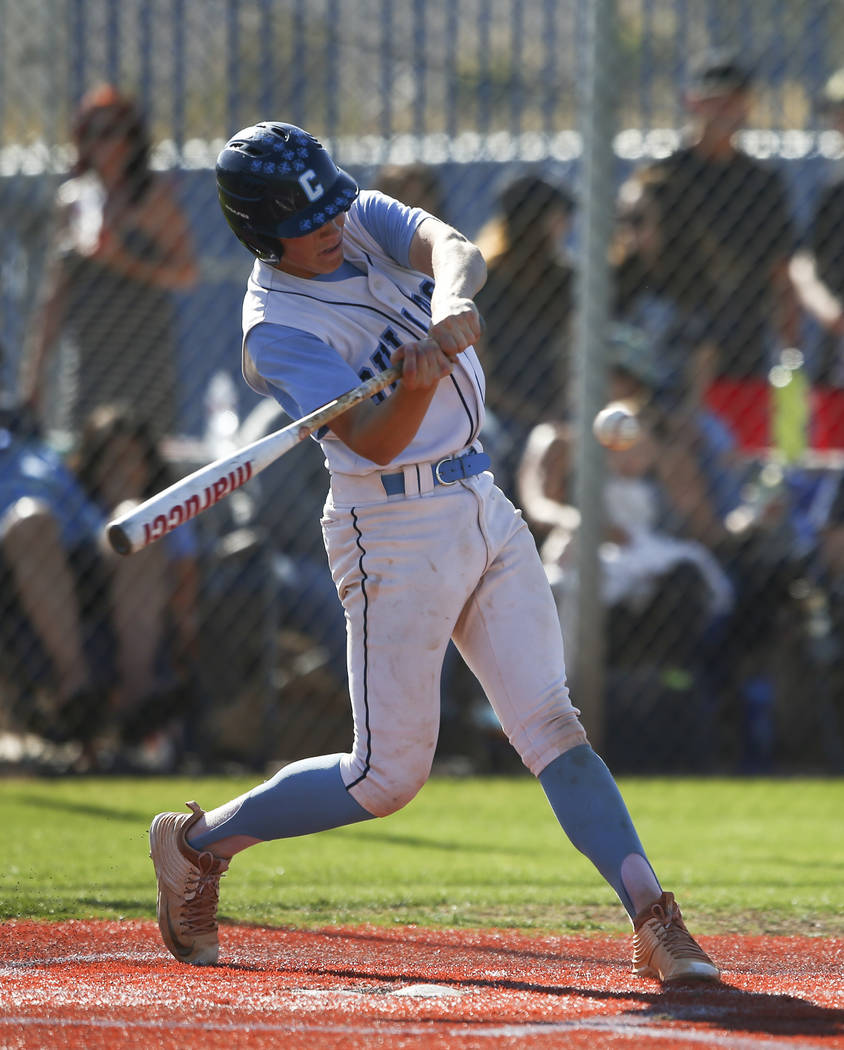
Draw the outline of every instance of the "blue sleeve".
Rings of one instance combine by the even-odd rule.
[[[0,516],[20,499],[26,497],[38,500],[49,508],[60,528],[63,542],[68,549],[97,536],[107,521],[105,517],[88,498],[80,484],[60,455],[48,446],[34,441],[13,441],[0,455]]]
[[[430,217],[430,213],[420,208],[412,208],[378,191],[363,191],[360,196],[356,206],[360,221],[367,231],[396,262],[405,267],[409,267],[409,250],[414,235],[418,227],[424,219]]]
[[[292,419],[296,419],[318,408],[359,384],[360,378],[335,349],[312,334],[290,327],[262,322],[250,330],[246,339],[247,349],[258,372],[271,385],[275,398]]]

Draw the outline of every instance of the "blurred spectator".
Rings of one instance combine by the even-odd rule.
[[[703,275],[690,289],[664,249],[665,210],[670,187],[663,173],[642,170],[623,183],[619,195],[618,230],[611,250],[615,295],[614,312],[617,319],[647,335],[655,359],[654,398],[658,400],[665,428],[671,432],[672,444],[695,454],[706,483],[709,497],[720,521],[738,506],[747,469],[739,457],[738,442],[727,422],[707,407],[706,390],[714,378],[718,349],[708,336],[706,306],[714,294]],[[711,531],[706,540],[711,545],[720,541],[719,530]]]
[[[844,660],[840,659],[844,652],[844,471],[839,464],[839,468],[823,470],[814,506],[816,522],[818,526],[818,554],[816,577],[828,596],[830,613],[834,627],[838,657],[838,679],[844,678]],[[844,701],[844,691],[838,690],[839,705]]]
[[[607,452],[605,488],[606,535],[600,551],[604,601],[609,611],[608,661],[615,667],[650,663],[696,673],[702,654],[702,637],[713,618],[725,615],[733,601],[732,588],[727,575],[700,537],[702,516],[713,517],[694,459],[680,453],[661,437],[660,415],[652,400],[657,375],[649,341],[625,326],[615,326],[611,332],[609,400],[632,400],[640,405],[639,416],[644,428],[642,438],[629,450]],[[580,517],[572,502],[575,435],[570,423],[546,422],[533,429],[519,470],[519,495],[527,520],[549,527],[540,549],[559,604],[564,633],[571,640],[577,589],[575,548]],[[572,663],[577,653],[569,646]],[[711,527],[707,519],[703,532]]]
[[[106,587],[98,597],[100,614],[107,622],[112,644],[110,665],[111,693],[111,720],[124,747],[133,748],[151,740],[158,731],[164,735],[154,743],[177,754],[185,741],[186,720],[197,697],[197,683],[199,563],[193,522],[186,522],[159,542],[127,558],[115,555],[101,535],[100,547],[106,570]],[[100,511],[104,523],[128,507],[162,491],[172,480],[148,421],[122,402],[98,406],[86,417],[71,464],[88,498]]]
[[[439,173],[435,166],[422,162],[402,164],[385,164],[378,171],[372,187],[412,207],[419,207],[437,217],[443,217],[449,213],[445,205]]]
[[[698,62],[684,99],[691,122],[689,143],[652,167],[664,183],[661,195],[662,250],[664,271],[673,274],[672,283],[706,320],[705,340],[719,348],[714,370],[716,377],[733,379],[766,378],[776,351],[800,345],[800,313],[788,269],[795,238],[786,187],[781,176],[736,147],[735,138],[745,125],[752,99],[752,75],[737,56],[718,51],[706,55]]]
[[[821,524],[815,580],[818,587],[807,594],[808,601],[807,635],[812,644],[812,655],[815,666],[821,669],[834,706],[836,736],[834,744],[838,748],[839,768],[844,768],[844,473],[837,471],[825,472],[819,502],[830,501]]]
[[[825,515],[821,531],[820,552],[821,576],[826,582],[831,593],[835,595],[835,601],[842,606],[844,613],[844,475],[839,471],[827,474],[831,488],[829,495],[829,508]]]
[[[479,348],[487,376],[487,433],[499,486],[510,489],[526,438],[532,427],[542,420],[564,418],[568,413],[567,399],[570,333],[573,316],[573,269],[562,250],[574,210],[574,200],[567,189],[535,174],[524,174],[509,182],[500,194],[497,211],[475,238],[488,263],[488,280],[475,299],[486,328]]]
[[[821,324],[823,334],[820,358],[813,372],[813,378],[822,385],[844,389],[844,178],[838,165],[830,165],[830,177],[820,196],[811,222],[806,247],[793,258],[791,273],[802,304],[813,318]],[[822,98],[822,108],[832,129],[844,138],[844,67],[830,77],[825,86]]]
[[[672,189],[665,172],[651,168],[637,170],[619,189],[616,233],[611,248],[611,259],[614,287],[614,313],[619,320],[647,332],[653,345],[661,392],[680,410],[697,411],[702,406],[706,389],[714,377],[718,351],[708,332],[708,305],[716,294],[703,273],[691,284],[672,263],[672,253],[666,250],[665,232],[668,221],[667,212]]]
[[[711,691],[706,665],[713,659],[722,626],[733,604],[732,582],[712,553],[687,526],[685,506],[674,498],[686,488],[703,498],[693,458],[684,460],[690,474],[680,474],[676,459],[668,473],[660,468],[672,450],[659,434],[659,416],[648,408],[647,393],[654,376],[648,361],[617,358],[611,370],[610,398],[639,400],[643,435],[628,451],[607,451],[604,484],[605,534],[599,549],[601,595],[605,608],[607,726],[604,748],[619,768],[641,772],[712,768],[717,760],[718,709],[720,698]],[[577,542],[580,528],[579,513],[572,503],[576,436],[570,422],[544,422],[530,434],[520,473],[520,498],[529,524],[538,516],[555,522],[540,549],[558,606],[571,673],[576,673],[578,653],[574,644],[578,603]],[[648,742],[637,748],[637,738]]]
[[[805,551],[805,557],[796,562],[779,622],[777,667],[779,688],[776,696],[774,728],[777,758],[785,769],[799,771],[824,765],[837,775],[844,771],[844,482],[840,465],[792,471],[787,481],[792,492],[797,545]]]
[[[197,276],[189,228],[169,180],[150,169],[150,140],[146,122],[133,100],[105,84],[84,96],[73,122],[72,137],[77,156],[69,178],[59,186],[56,197],[56,216],[43,301],[39,304],[24,362],[22,385],[24,397],[41,419],[47,412],[48,359],[60,341],[64,352],[59,371],[58,422],[76,434],[91,408],[121,398],[129,398],[160,435],[176,427],[178,387],[176,325],[172,292],[191,287]]]
[[[89,742],[104,722],[107,704],[107,683],[100,674],[100,657],[107,647],[84,597],[86,583],[95,588],[98,563],[95,538],[102,519],[60,456],[42,440],[32,414],[6,394],[0,394],[0,685],[6,717],[12,731],[30,731],[56,742]]]

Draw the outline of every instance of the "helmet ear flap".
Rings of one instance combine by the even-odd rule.
[[[283,256],[283,246],[280,239],[262,238],[250,238],[246,236],[237,237],[244,246],[261,261],[271,264],[278,263]]]

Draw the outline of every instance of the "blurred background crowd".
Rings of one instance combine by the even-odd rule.
[[[107,520],[198,466],[289,422],[277,404],[254,396],[239,378],[240,300],[252,260],[230,236],[216,204],[212,162],[224,139],[260,118],[297,122],[320,135],[359,181],[444,218],[482,246],[490,275],[477,300],[483,319],[488,416],[483,438],[499,483],[524,511],[558,603],[575,697],[601,708],[599,749],[618,772],[844,772],[844,67],[844,15],[827,0],[686,4],[684,0],[605,0],[611,18],[593,21],[583,0],[445,0],[427,5],[347,0],[162,4],[151,0],[36,0],[27,16],[7,11],[1,39],[0,202],[4,231],[0,265],[0,765],[55,771],[145,772],[264,766],[349,744],[343,614],[328,572],[318,526],[328,482],[317,443],[306,442],[217,506],[137,555],[120,559],[102,539]],[[456,650],[449,652],[443,674],[440,761],[454,771],[514,772],[519,764]],[[583,372],[598,378],[601,402],[622,399],[636,407],[643,434],[629,450],[584,453]],[[598,262],[586,260],[583,216],[601,188],[585,180],[583,146],[609,99],[614,158]],[[584,323],[586,266],[605,277],[603,310]],[[583,647],[586,587],[598,598],[600,647]],[[597,31],[611,63],[590,73],[581,57]],[[601,660],[600,695],[577,696],[578,684],[595,658]],[[598,492],[598,519],[578,504],[583,491]],[[585,575],[583,554],[591,542],[595,574]]]

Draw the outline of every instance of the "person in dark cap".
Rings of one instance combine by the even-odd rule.
[[[573,269],[561,250],[575,210],[575,200],[567,187],[531,170],[510,180],[499,193],[496,212],[476,237],[488,264],[488,278],[476,301],[485,325],[480,350],[489,377],[487,391],[488,440],[500,480],[506,490],[529,430],[540,421],[566,414],[568,355],[573,309]]]
[[[839,389],[844,388],[844,177],[837,166],[830,165],[830,176],[820,190],[805,246],[794,258],[791,271],[802,305],[821,326],[824,335],[814,376],[819,384]],[[844,66],[830,76],[824,87],[818,108],[831,130],[844,137]]]
[[[665,269],[674,275],[673,283],[707,320],[707,341],[716,347],[714,376],[736,380],[766,377],[776,351],[799,344],[799,308],[788,270],[795,237],[786,187],[781,174],[745,153],[735,142],[749,115],[753,90],[753,72],[737,55],[717,49],[694,61],[685,94],[685,106],[690,119],[687,142],[652,168],[662,184],[662,240]]]
[[[687,91],[698,98],[722,96],[726,93],[737,92],[751,92],[753,85],[753,74],[751,68],[747,65],[732,51],[725,49],[712,49],[699,56],[692,65]]]

